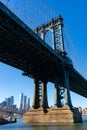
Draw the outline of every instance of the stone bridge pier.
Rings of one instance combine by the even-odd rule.
[[[81,113],[79,113],[78,108],[73,107],[71,100],[69,85],[69,70],[65,68],[64,71],[64,86],[62,87],[60,86],[59,81],[56,77],[55,79],[54,86],[54,107],[49,107],[47,91],[47,81],[45,80],[42,81],[37,78],[34,78],[34,94],[33,99],[32,108],[27,111],[23,117],[23,122],[26,123],[52,123],[56,122],[54,123],[63,122],[81,122],[82,120]],[[63,105],[61,101],[63,98],[65,101],[65,102]]]

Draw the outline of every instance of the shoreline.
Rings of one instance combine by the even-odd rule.
[[[7,124],[16,123],[17,121],[16,117],[13,121],[9,121],[3,118],[1,118],[0,121],[0,125]]]

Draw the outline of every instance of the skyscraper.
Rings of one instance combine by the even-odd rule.
[[[28,97],[22,93],[20,93],[19,104],[19,111],[23,113],[27,111],[30,107],[30,98],[26,98]]]
[[[28,110],[27,109],[27,96],[24,96],[24,111]]]
[[[28,98],[28,102],[27,109],[31,108],[30,107],[30,98]]]
[[[8,98],[5,98],[6,104],[6,106],[9,106],[14,105],[14,96],[12,96]]]
[[[19,104],[19,109],[22,110],[23,110],[23,103],[24,97],[23,93],[20,93]]]
[[[14,105],[14,96],[9,97],[11,98],[10,103],[10,105]]]

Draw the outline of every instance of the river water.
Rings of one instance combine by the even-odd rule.
[[[37,125],[27,125],[23,124],[21,119],[18,119],[17,123],[10,124],[0,125],[0,130],[87,130],[87,116],[84,116],[83,118],[83,122],[81,123],[75,123],[61,124],[52,124],[54,125],[50,124],[49,125],[47,124],[37,126],[39,125],[35,124]]]

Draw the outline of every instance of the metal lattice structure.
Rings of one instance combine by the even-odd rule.
[[[47,31],[51,31],[52,33],[52,39],[53,49],[58,53],[63,56],[63,55],[67,54],[65,52],[64,44],[63,35],[62,27],[63,29],[63,19],[59,14],[58,18],[54,19],[53,19],[49,22],[45,24],[40,25],[42,26],[37,27],[36,26],[35,33],[39,35],[41,39],[43,39],[45,42],[45,36]]]

